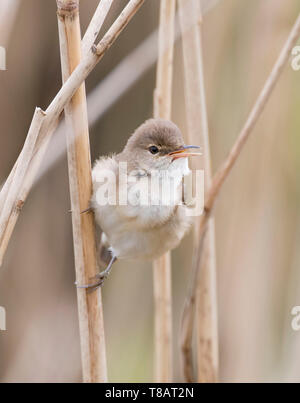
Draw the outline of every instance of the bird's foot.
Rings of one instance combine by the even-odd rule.
[[[108,266],[104,271],[97,274],[92,278],[90,279],[92,283],[85,285],[78,285],[76,281],[75,286],[80,289],[85,289],[89,291],[87,292],[92,292],[96,290],[103,285],[104,282],[109,275],[113,264],[116,261],[117,257],[113,256]]]
[[[100,273],[95,276],[91,278],[90,279],[91,283],[90,284],[82,285],[78,285],[77,282],[75,284],[77,288],[81,289],[85,289],[89,292],[92,292],[96,290],[101,287],[108,276],[108,274],[104,274]]]

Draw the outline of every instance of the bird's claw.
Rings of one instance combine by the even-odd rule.
[[[97,274],[93,277],[89,279],[94,282],[93,283],[85,285],[78,285],[76,281],[75,283],[76,287],[80,289],[85,289],[89,291],[87,292],[92,292],[96,290],[103,285],[103,284],[105,280],[109,275],[113,264],[117,258],[113,256],[108,266],[104,271]]]
[[[91,292],[96,290],[101,287],[104,283],[109,274],[109,273],[102,272],[97,274],[93,277],[89,279],[94,282],[84,285],[79,285],[77,284],[79,283],[75,282],[76,287],[80,289],[85,289]]]

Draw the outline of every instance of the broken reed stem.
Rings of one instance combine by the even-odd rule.
[[[39,152],[33,155],[32,159],[29,165],[23,181],[20,187],[20,191],[18,195],[17,199],[15,199],[15,204],[16,208],[13,209],[9,217],[6,229],[2,240],[0,244],[0,266],[2,265],[5,254],[11,237],[19,216],[22,210],[23,206],[32,187],[36,176],[40,168],[40,166],[43,160],[50,140],[50,135],[44,141],[39,148]],[[11,183],[18,165],[21,155],[19,155],[14,167],[6,182]],[[7,186],[7,191],[6,197],[9,191],[9,187]],[[51,134],[55,129],[56,128],[51,128]],[[4,187],[7,185],[5,183]],[[46,119],[46,115],[44,119]],[[41,127],[39,131],[40,133]],[[5,197],[5,191],[4,194]]]
[[[61,112],[77,90],[114,42],[142,5],[145,0],[130,0],[127,5],[104,36],[97,46],[93,46],[83,57],[79,64],[57,94],[45,112],[46,116],[42,124],[35,148],[34,156],[28,167],[28,171],[24,178],[24,183],[19,191],[23,196],[24,203],[31,188],[42,160],[49,141],[58,123]],[[6,238],[6,246],[4,251],[2,251],[2,259],[19,215],[20,210],[14,210],[15,215],[10,217],[9,224],[10,230]],[[12,179],[17,163],[16,163],[7,180],[8,183],[3,186],[0,197],[0,205],[6,199],[8,186]],[[2,262],[0,258],[0,266]]]
[[[89,205],[92,192],[91,164],[85,87],[84,82],[65,107],[67,146],[71,204],[76,277],[78,285],[88,284],[98,272],[94,214],[81,214]],[[78,289],[77,293],[81,348],[81,354],[83,374],[83,379],[85,383],[107,382],[107,373],[103,315],[100,288],[92,293],[85,289]],[[69,76],[81,60],[81,36],[79,16],[79,1],[67,0],[59,0],[58,5],[58,22],[60,45],[60,49],[63,83],[67,80]]]
[[[199,279],[199,270],[203,256],[203,246],[208,226],[208,222],[211,215],[217,197],[225,180],[228,176],[231,170],[239,156],[249,136],[252,132],[265,107],[268,100],[283,70],[285,65],[288,61],[292,49],[295,45],[300,35],[300,13],[283,47],[277,60],[247,119],[245,124],[237,138],[228,156],[217,172],[213,177],[212,182],[206,197],[204,209],[204,213],[200,218],[198,227],[199,235],[199,245],[192,269],[189,287],[184,306],[182,334],[182,340],[189,340],[190,332],[193,327],[193,323],[195,318],[194,313],[196,300],[198,279]]]
[[[7,197],[1,210],[0,221],[0,242],[3,237],[11,212],[14,207],[15,200],[16,200],[24,177],[27,170],[32,157],[39,130],[41,126],[43,118],[46,116],[40,108],[36,108],[26,140],[20,155],[20,158],[8,189]]]
[[[171,258],[170,251],[163,256],[153,262],[155,319],[154,321],[155,331],[155,382],[172,382],[172,305],[171,282]],[[161,0],[160,7],[160,15],[158,45],[158,58],[156,84],[156,88],[154,94],[154,118],[171,119],[172,89],[173,63],[174,43],[174,32],[176,0]]]
[[[203,64],[201,25],[202,18],[199,0],[178,0],[180,25],[182,37],[184,68],[185,97],[189,144],[200,144],[204,150],[204,162],[198,164],[197,169],[204,168],[205,178],[205,189],[209,187],[211,180],[211,167],[208,122],[205,91]],[[211,218],[207,236],[203,247],[206,258],[202,263],[201,276],[198,282],[197,301],[197,337],[196,335],[198,382],[215,382],[217,378],[218,366],[217,308],[216,289],[215,239],[214,224]],[[192,355],[193,322],[190,329],[184,332],[186,338],[181,341],[182,362],[185,381],[190,382],[194,381]],[[199,246],[198,228],[194,232],[194,249],[193,256],[197,254]]]
[[[8,194],[9,188],[12,182],[14,175],[15,174],[18,162],[18,160],[17,160],[12,169],[10,173],[2,187],[0,193],[0,210],[1,212],[3,208]],[[20,159],[20,154],[19,157]]]
[[[0,230],[0,266],[7,246],[8,235],[11,234],[11,230],[13,221],[12,217],[16,217],[23,206],[23,193],[21,190],[24,180],[25,175],[27,174],[28,168],[33,156],[33,153],[36,142],[45,114],[40,108],[36,108],[29,130],[25,143],[19,157],[18,162],[12,170],[13,173],[8,178],[6,187],[4,187],[1,203]]]

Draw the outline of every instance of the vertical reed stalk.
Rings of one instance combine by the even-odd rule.
[[[98,272],[94,218],[92,214],[81,214],[81,212],[88,207],[92,191],[91,165],[85,86],[84,82],[71,99],[70,103],[65,106],[65,115],[68,128],[67,133],[69,175],[73,230],[76,278],[78,284],[87,284]],[[77,289],[82,365],[84,382],[107,382],[106,356],[102,306],[100,289],[91,293],[84,289]],[[81,38],[79,16],[79,0],[57,0],[61,60],[63,81],[65,82],[80,62],[81,56]]]
[[[205,188],[209,188],[211,181],[211,167],[208,125],[203,66],[201,25],[202,19],[200,4],[199,0],[179,0],[179,16],[182,35],[186,110],[188,129],[189,143],[202,144],[204,152],[204,160],[199,168],[204,168],[205,176]],[[200,278],[198,282],[196,317],[197,317],[197,348],[198,382],[213,382],[217,380],[218,362],[217,312],[216,289],[215,245],[214,222],[211,218],[203,249],[205,258],[202,262]],[[182,347],[184,367],[184,374],[186,381],[193,381],[191,352],[193,333],[191,329],[188,341],[184,341]],[[197,230],[198,224],[194,233],[194,256],[199,246],[199,234]],[[198,16],[198,24],[196,21],[195,16]],[[195,23],[191,24],[194,19]]]
[[[172,312],[171,289],[171,259],[170,252],[153,262],[154,284],[155,322],[155,382],[171,382],[172,378]],[[156,86],[154,97],[154,114],[155,118],[171,119],[172,90],[173,61],[174,45],[174,29],[176,0],[161,0],[160,7],[160,16],[158,46],[159,52],[158,56]]]

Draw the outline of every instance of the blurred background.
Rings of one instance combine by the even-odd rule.
[[[220,354],[220,378],[221,382],[300,381],[300,332],[293,331],[291,309],[300,304],[300,137],[300,71],[294,71],[289,64],[285,70],[255,130],[222,191],[216,207],[217,261]],[[68,179],[66,157],[62,158],[42,176],[30,194],[16,227],[0,273],[0,303],[7,311],[7,330],[0,332],[0,382],[76,382],[81,380],[81,372],[76,294]],[[236,138],[299,12],[299,0],[221,0],[205,15],[203,27],[205,73],[213,171],[219,166]],[[0,73],[0,184],[7,177],[22,147],[36,104],[45,110],[61,86],[61,77],[55,0],[18,0],[15,15],[0,15],[0,45],[7,48],[7,70]],[[104,317],[110,381],[129,382],[151,382],[153,370],[153,297],[151,264],[117,263],[103,290]],[[103,154],[120,151],[135,128],[152,115],[153,91],[155,84],[155,68],[154,64],[90,127],[92,160]],[[159,0],[147,1],[87,80],[88,93],[98,84],[158,26]],[[174,376],[176,381],[182,380],[179,367],[178,330],[191,262],[191,237],[187,237],[178,249],[173,252]],[[183,86],[183,70],[181,41],[176,42],[172,118],[185,134],[186,124]],[[81,0],[81,22],[83,33],[97,5],[98,0]],[[122,0],[116,0],[102,31],[107,28],[126,3]],[[100,95],[97,100],[100,111],[108,100]],[[60,153],[52,143],[48,155]],[[142,58],[130,68],[138,69]]]

